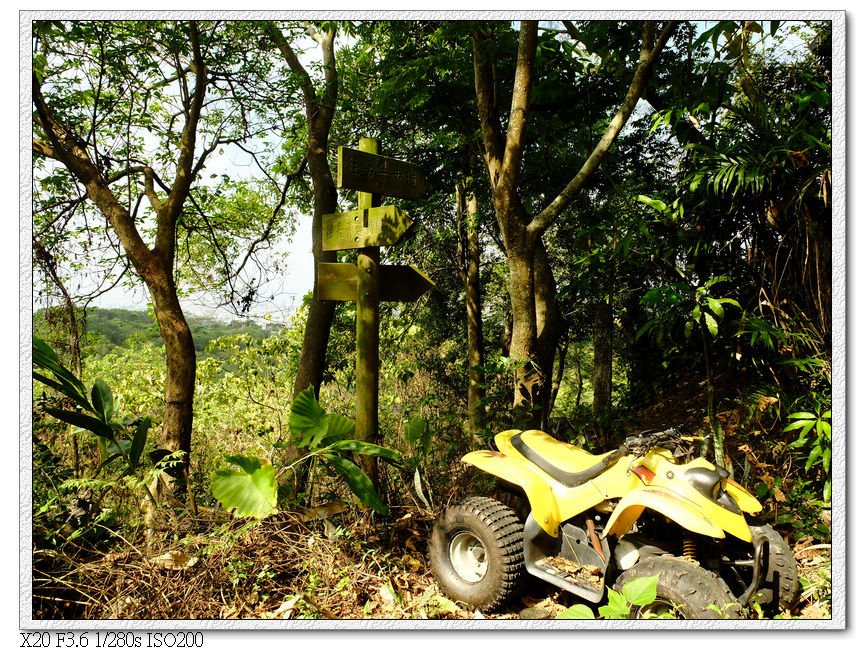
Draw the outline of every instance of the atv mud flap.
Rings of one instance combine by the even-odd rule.
[[[753,575],[751,583],[749,586],[738,599],[742,606],[746,606],[763,582],[768,572],[768,564],[770,555],[769,550],[769,542],[767,537],[761,534],[752,538],[754,548],[754,557],[750,560],[744,560],[735,562],[736,565],[747,566],[751,566],[753,570]]]
[[[587,538],[586,532],[580,528],[566,523],[562,527],[561,534],[558,539],[552,537],[545,532],[531,514],[527,520],[524,531],[524,559],[528,573],[593,603],[600,602],[605,592],[605,578],[610,552],[607,540],[602,540],[601,545],[605,558],[598,554]]]

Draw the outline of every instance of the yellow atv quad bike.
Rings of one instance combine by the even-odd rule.
[[[560,441],[539,430],[501,432],[494,438],[498,451],[475,451],[461,460],[499,478],[501,486],[526,498],[530,511],[524,521],[508,506],[488,497],[474,497],[444,510],[436,520],[430,542],[430,566],[444,593],[482,611],[494,610],[518,593],[528,573],[595,604],[601,601],[609,584],[619,591],[626,582],[642,576],[658,575],[656,601],[631,611],[632,618],[663,615],[685,618],[740,618],[747,603],[758,602],[766,614],[793,607],[799,588],[796,564],[788,545],[772,527],[749,522],[746,516],[760,512],[761,504],[721,468],[700,457],[693,458],[692,437],[684,436],[677,428],[630,435],[618,449],[600,456]]]

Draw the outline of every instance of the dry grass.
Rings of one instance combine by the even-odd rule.
[[[34,557],[34,619],[125,619],[150,620],[193,619],[378,619],[475,618],[481,615],[458,606],[442,595],[428,569],[426,544],[432,516],[414,508],[395,513],[395,520],[385,528],[356,510],[313,521],[285,513],[254,523],[233,520],[212,511],[209,517],[187,518],[170,534],[149,541],[122,539],[118,551],[87,560],[78,554],[39,552]],[[800,607],[785,616],[822,619],[831,615],[831,586],[827,581],[831,549],[805,540],[793,548],[807,586]],[[554,617],[576,601],[569,595],[534,580],[528,592],[509,607],[490,618],[517,618],[526,607],[536,616]]]

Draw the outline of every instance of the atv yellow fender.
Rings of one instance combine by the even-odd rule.
[[[751,514],[755,514],[762,510],[762,506],[758,500],[754,497],[742,486],[731,479],[727,479],[725,485],[725,489],[736,502],[742,511]]]
[[[621,536],[628,532],[647,507],[654,510],[674,521],[684,528],[695,533],[717,538],[725,538],[725,531],[747,542],[752,540],[750,529],[742,516],[726,510],[720,507],[712,508],[711,519],[707,516],[705,507],[686,498],[674,491],[659,485],[648,485],[636,489],[623,496],[611,515],[603,532],[603,536],[612,535]]]
[[[557,537],[560,520],[555,497],[548,479],[541,475],[534,467],[514,451],[513,456],[497,451],[485,451],[470,452],[461,458],[463,462],[518,486],[523,489],[529,501],[534,517],[545,531],[553,537]],[[495,438],[498,447],[504,451],[513,450],[508,440],[520,430],[509,430],[498,434]]]

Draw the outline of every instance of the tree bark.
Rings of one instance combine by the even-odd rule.
[[[610,304],[606,301],[600,301],[595,305],[593,343],[594,350],[593,371],[593,416],[597,421],[604,436],[609,433],[609,422],[612,400],[613,323],[613,316]]]
[[[337,262],[336,252],[322,251],[322,215],[336,212],[337,202],[337,193],[330,168],[327,162],[327,132],[321,133],[318,128],[314,134],[311,129],[307,153],[314,190],[314,200],[312,226],[312,248],[316,279],[313,298],[310,304],[305,327],[303,343],[294,386],[294,397],[311,385],[318,399],[326,367],[326,356],[331,326],[334,318],[336,302],[319,300],[317,293],[317,271],[319,262]]]
[[[469,369],[469,378],[467,394],[468,426],[468,433],[476,437],[484,427],[485,421],[483,402],[485,392],[483,388],[484,374],[483,333],[480,279],[480,252],[478,240],[477,201],[474,193],[468,192],[462,180],[456,186],[456,207],[458,223],[459,237],[460,274],[464,287],[467,318],[467,361]]]
[[[628,120],[649,79],[651,67],[675,29],[676,22],[667,23],[656,38],[656,24],[648,20],[644,26],[640,55],[633,79],[618,110],[592,152],[570,182],[546,207],[533,217],[527,213],[517,190],[522,156],[525,146],[538,36],[537,21],[525,21],[521,24],[510,112],[505,135],[497,111],[493,69],[488,47],[493,37],[482,25],[472,34],[476,96],[486,165],[493,194],[493,201],[510,269],[510,291],[513,322],[510,355],[517,365],[514,375],[514,409],[533,426],[545,421],[549,413],[552,370],[561,329],[561,318],[555,296],[556,289],[542,240],[543,235],[556,218],[574,202]]]
[[[181,307],[170,268],[162,270],[148,282],[156,319],[163,341],[166,354],[166,374],[164,394],[165,401],[162,426],[162,446],[170,452],[181,451],[189,453],[191,449],[194,395],[196,372],[196,355],[192,334]]]

